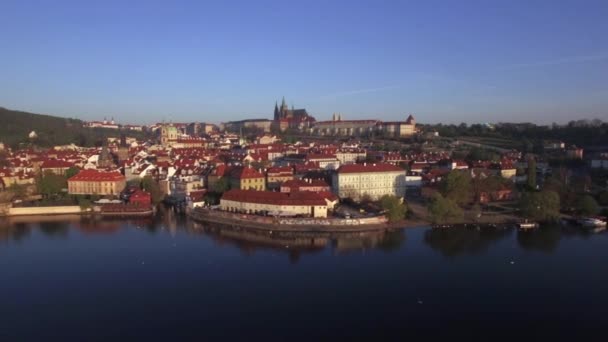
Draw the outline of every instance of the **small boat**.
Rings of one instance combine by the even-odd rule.
[[[539,224],[535,222],[521,222],[517,225],[519,229],[527,230],[528,229],[533,229],[538,228]]]
[[[590,217],[588,218],[583,218],[578,220],[578,223],[582,226],[586,228],[606,227],[607,223],[606,222],[596,218]]]

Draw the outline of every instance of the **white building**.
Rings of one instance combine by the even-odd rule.
[[[385,195],[392,195],[402,197],[405,195],[406,185],[406,173],[404,169],[390,164],[352,164],[350,165],[342,165],[333,176],[332,182],[333,192],[341,198],[351,198],[357,200],[361,199],[364,195],[368,195],[372,200],[376,200]]]

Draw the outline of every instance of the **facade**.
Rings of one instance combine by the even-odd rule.
[[[359,200],[364,196],[369,196],[372,200],[376,200],[385,195],[392,195],[402,197],[405,195],[406,187],[406,174],[404,169],[390,164],[353,164],[351,165],[342,165],[333,176],[332,180],[333,192],[341,198],[351,198],[355,200]]]
[[[74,176],[68,179],[68,193],[74,195],[119,195],[126,185],[126,181],[125,176],[116,171],[102,171],[91,169],[82,170]]]
[[[273,121],[266,119],[247,119],[249,120],[234,121],[223,123],[222,126],[223,130],[228,131],[235,132],[239,132],[244,129],[257,129],[261,130],[265,133],[270,133]]]
[[[176,141],[178,138],[178,133],[177,129],[174,125],[170,124],[163,124],[161,127],[161,145],[165,146],[169,146],[172,141]]]
[[[377,120],[342,120],[342,115],[334,113],[331,121],[323,121],[314,123],[310,129],[311,135],[330,136],[364,136],[377,135],[396,138],[410,137],[416,133],[415,118],[410,114],[406,121],[390,122],[384,122]]]
[[[366,136],[374,134],[377,130],[378,120],[342,120],[340,115],[334,114],[332,121],[326,121],[316,122],[311,128],[311,135],[328,136]]]
[[[326,182],[322,180],[300,179],[294,179],[281,184],[280,189],[281,192],[294,192],[301,191],[324,192],[330,192],[331,188]]]
[[[300,192],[288,193],[232,189],[224,193],[220,201],[220,209],[225,211],[252,214],[261,214],[275,216],[293,216],[300,215],[308,217],[312,217],[323,218],[327,217],[327,202],[319,194],[312,192]]]
[[[292,180],[294,177],[294,172],[292,168],[288,166],[283,167],[272,167],[268,169],[266,173],[267,175],[267,185],[269,189],[276,189],[280,187],[282,183]]]
[[[230,189],[250,190],[262,191],[266,189],[266,184],[265,177],[262,173],[257,170],[253,168],[249,167],[237,166],[239,167],[234,167],[229,170]]]
[[[341,164],[352,164],[361,161],[365,160],[367,155],[365,150],[353,149],[349,150],[345,149],[337,151],[335,155],[338,160]]]
[[[335,154],[307,154],[306,157],[306,163],[313,163],[318,165],[320,169],[333,170],[337,169],[341,165]]]
[[[383,135],[389,137],[398,138],[409,137],[413,136],[416,132],[415,124],[415,120],[413,116],[409,115],[406,121],[388,122],[382,122],[381,125]]]
[[[69,168],[74,167],[74,164],[66,161],[54,159],[49,159],[42,162],[40,166],[40,171],[43,175],[46,172],[51,172],[57,175],[64,175]]]

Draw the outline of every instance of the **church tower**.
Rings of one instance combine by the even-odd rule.
[[[274,120],[277,121],[280,119],[280,116],[277,102],[275,102],[274,115]]]

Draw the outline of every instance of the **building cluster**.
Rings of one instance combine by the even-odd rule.
[[[286,132],[288,129],[313,136],[356,136],[360,137],[379,136],[394,138],[408,138],[414,136],[417,132],[415,118],[411,114],[403,121],[394,121],[388,122],[375,119],[361,120],[347,120],[343,119],[342,115],[334,113],[331,120],[327,121],[318,121],[308,113],[306,109],[296,109],[292,106],[290,110],[283,97],[280,107],[276,102],[274,108],[273,119],[250,119],[238,121],[232,121],[220,124],[220,129],[235,132],[241,132],[248,129],[255,129],[265,133],[276,132]]]

